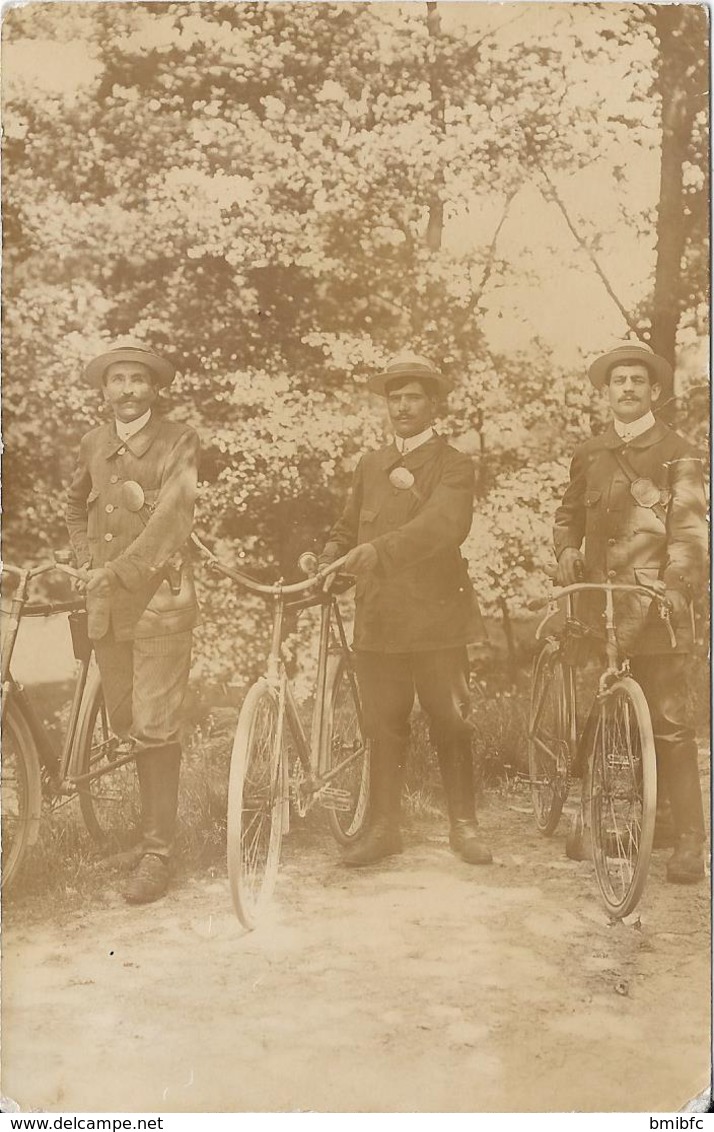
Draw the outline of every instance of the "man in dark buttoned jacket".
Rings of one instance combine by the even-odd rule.
[[[344,571],[357,575],[354,637],[357,671],[371,746],[370,821],[366,833],[344,855],[346,865],[362,866],[401,851],[400,812],[403,767],[409,738],[409,718],[416,692],[430,722],[430,734],[436,747],[449,810],[451,848],[471,863],[489,863],[492,856],[481,840],[475,815],[469,701],[467,644],[483,637],[479,610],[459,548],[467,536],[472,520],[474,476],[471,461],[434,433],[433,422],[439,397],[446,396],[452,385],[425,359],[415,354],[400,354],[368,382],[369,388],[385,397],[395,436],[393,444],[362,456],[344,512],[331,532],[320,562],[327,562],[349,552]]]
[[[163,418],[158,408],[159,390],[173,381],[174,366],[139,343],[120,344],[93,359],[86,368],[85,378],[101,389],[114,419],[90,431],[81,440],[78,465],[67,496],[67,526],[79,567],[85,572],[88,626],[101,675],[112,728],[135,747],[142,809],[142,855],[123,895],[131,903],[151,903],[167,889],[177,808],[180,759],[179,720],[189,674],[192,639],[197,610],[190,560],[184,548],[191,532],[197,487],[199,440],[192,428]]]
[[[631,670],[647,697],[652,718],[657,757],[658,789],[670,799],[675,848],[666,873],[672,882],[697,881],[704,876],[703,848],[705,835],[696,741],[687,713],[687,656],[692,646],[691,600],[700,590],[705,579],[708,543],[702,459],[687,441],[652,415],[663,388],[672,388],[672,371],[668,363],[643,344],[627,343],[596,359],[588,373],[594,387],[606,390],[614,419],[602,435],[588,439],[575,450],[568,487],[555,517],[554,539],[560,583],[571,584],[583,576],[588,581],[654,585],[663,590],[670,601],[676,646],[649,598],[616,594],[615,619],[619,648],[631,658]],[[602,630],[602,605],[585,616]]]

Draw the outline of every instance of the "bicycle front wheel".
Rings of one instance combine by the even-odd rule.
[[[287,802],[287,776],[283,765],[282,742],[282,721],[279,717],[279,699],[262,678],[251,687],[241,709],[232,751],[228,789],[227,854],[228,872],[233,903],[237,916],[246,929],[254,928],[274,889],[279,862],[284,813]]]
[[[568,793],[571,762],[576,740],[573,669],[561,662],[558,644],[551,640],[543,648],[536,659],[533,673],[529,725],[528,759],[532,801],[537,829],[545,835],[551,835],[556,828]]]
[[[28,848],[36,840],[39,830],[42,794],[39,756],[28,723],[10,691],[2,723],[1,815],[2,845],[1,882],[3,888],[11,886],[21,868]]]
[[[77,749],[74,763],[79,776],[101,771],[100,775],[78,786],[80,808],[87,830],[94,839],[108,849],[126,849],[137,840],[140,823],[140,797],[136,764],[133,760],[118,766],[114,765],[118,740],[109,723],[99,672],[95,670],[89,675],[77,730]]]
[[[644,889],[653,842],[656,802],[656,757],[649,709],[642,689],[630,676],[614,682],[602,700],[592,738],[590,785],[590,814],[595,871],[599,887],[608,911],[614,916],[623,917],[634,909]]]
[[[357,838],[365,825],[369,800],[369,742],[364,732],[358,690],[353,670],[346,656],[340,654],[328,677],[326,700],[328,710],[323,735],[323,750],[321,760],[321,776],[329,776],[327,786],[322,796],[323,805],[328,809],[330,828],[337,841],[342,844],[349,844]]]

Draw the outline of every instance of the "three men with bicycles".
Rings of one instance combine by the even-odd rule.
[[[347,503],[324,548],[323,564],[346,554],[345,571],[357,576],[354,648],[367,729],[371,742],[371,818],[368,830],[346,851],[344,863],[361,867],[401,851],[400,802],[414,693],[429,717],[431,737],[437,750],[449,812],[451,849],[471,864],[492,860],[475,821],[467,645],[483,636],[480,615],[460,548],[471,526],[473,465],[433,431],[436,407],[452,386],[425,358],[407,353],[397,356],[368,385],[385,399],[395,441],[361,458]],[[142,804],[142,858],[124,896],[133,903],[153,901],[166,890],[176,815],[180,754],[179,713],[186,687],[196,609],[189,564],[181,550],[191,531],[197,479],[198,439],[192,429],[162,419],[156,411],[158,390],[173,379],[173,366],[139,344],[110,349],[88,364],[87,378],[101,389],[115,419],[83,437],[78,468],[68,494],[68,527],[79,565],[85,571],[89,625],[114,729],[135,745]],[[675,850],[667,868],[670,881],[693,881],[703,876],[704,825],[695,740],[686,709],[686,657],[691,648],[690,598],[701,582],[707,548],[702,465],[691,446],[653,416],[653,409],[672,376],[668,363],[641,344],[628,344],[603,355],[590,368],[591,383],[606,391],[614,419],[607,430],[575,450],[569,484],[554,523],[559,580],[566,585],[581,580],[655,584],[666,591],[677,636],[674,647],[651,602],[636,594],[617,596],[617,643],[646,695],[653,720],[660,785],[671,804]],[[585,613],[596,634],[602,627],[600,610]]]
[[[651,715],[655,741],[659,792],[670,800],[674,852],[667,865],[667,879],[680,884],[703,878],[705,832],[696,741],[687,706],[687,667],[693,641],[691,601],[704,579],[708,545],[702,460],[689,443],[653,415],[664,390],[672,391],[672,370],[667,362],[642,343],[627,343],[599,357],[588,370],[591,383],[607,395],[613,421],[601,435],[590,438],[576,449],[571,465],[570,482],[555,517],[554,539],[558,565],[558,581],[565,586],[580,581],[652,585],[666,592],[677,643],[673,645],[664,622],[650,600],[637,594],[616,594],[615,621],[620,654],[630,657],[631,672],[645,693]],[[597,637],[602,635],[602,605],[578,609]],[[663,846],[668,835],[661,820],[655,835]],[[582,845],[573,848],[576,855],[585,854]]]

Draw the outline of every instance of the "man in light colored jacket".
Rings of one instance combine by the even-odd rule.
[[[166,419],[160,413],[159,390],[172,382],[175,372],[172,364],[139,343],[116,344],[87,364],[85,377],[102,391],[114,419],[88,432],[81,440],[77,467],[67,495],[67,526],[77,562],[85,574],[89,630],[100,670],[107,707],[114,731],[134,744],[142,807],[142,856],[123,895],[131,903],[151,903],[167,890],[177,808],[180,759],[179,720],[189,674],[193,628],[198,615],[190,561],[186,547],[192,528],[198,476],[199,438],[192,428]]]

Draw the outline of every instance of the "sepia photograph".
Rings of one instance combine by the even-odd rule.
[[[2,896],[0,1113],[146,1114],[152,1129],[168,1114],[653,1114],[709,1111],[711,1071],[710,626],[710,101],[709,11],[702,3],[273,0],[30,0],[2,10]]]

